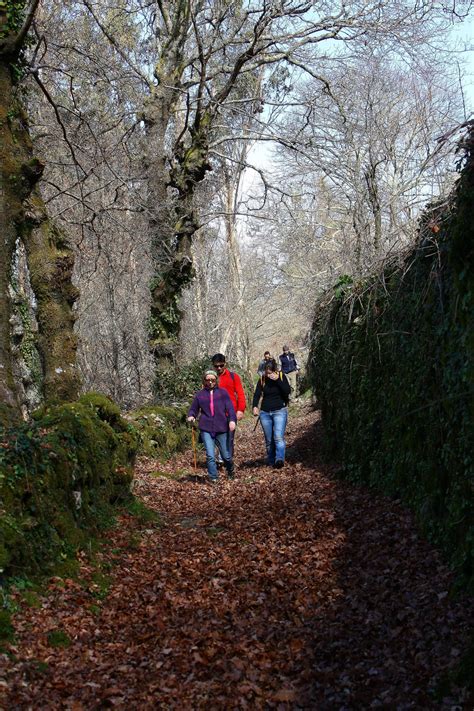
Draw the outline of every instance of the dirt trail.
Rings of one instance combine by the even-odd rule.
[[[17,636],[12,658],[0,657],[2,709],[199,709],[434,709],[471,708],[463,690],[442,691],[441,681],[464,650],[473,601],[450,598],[451,577],[435,551],[418,536],[411,516],[397,503],[336,480],[319,457],[321,434],[317,412],[293,412],[288,429],[288,464],[278,472],[262,465],[263,443],[260,431],[253,433],[253,423],[247,421],[237,434],[237,479],[213,487],[206,485],[204,468],[194,475],[190,452],[165,465],[147,459],[139,462],[135,492],[160,515],[161,524],[124,517],[101,551],[102,570],[109,569],[106,587],[84,560],[80,581],[53,580],[39,607],[22,608],[15,621]],[[51,631],[65,633],[66,647],[52,646]],[[157,469],[171,477],[156,476]]]

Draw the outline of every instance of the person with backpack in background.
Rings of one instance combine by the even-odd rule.
[[[203,388],[196,393],[188,413],[187,421],[193,423],[198,419],[201,440],[205,446],[208,476],[211,483],[217,483],[218,474],[215,456],[216,445],[221,454],[229,479],[234,479],[234,468],[232,455],[228,447],[228,433],[235,430],[236,424],[236,413],[230,397],[226,390],[218,387],[217,381],[218,377],[216,372],[208,369],[203,375]]]
[[[272,361],[272,357],[269,351],[265,351],[263,358],[260,362],[258,368],[257,372],[260,378],[261,377],[265,374],[266,365],[270,363]]]
[[[287,345],[283,345],[283,352],[279,357],[281,369],[286,376],[290,384],[291,390],[290,401],[291,397],[296,399],[297,389],[297,374],[300,369],[293,351],[292,353]]]
[[[212,365],[218,375],[218,382],[219,388],[225,389],[229,395],[235,410],[237,421],[239,421],[243,418],[246,407],[246,399],[240,376],[236,373],[227,369],[225,356],[221,353],[216,353],[211,359]],[[229,432],[229,450],[232,456],[234,455],[234,448],[235,430]]]
[[[284,467],[286,445],[285,434],[288,416],[288,401],[291,391],[290,384],[285,374],[278,370],[276,361],[272,359],[271,363],[267,364],[265,373],[257,382],[253,398],[253,415],[258,416],[264,433],[267,456],[267,464],[278,469]],[[262,397],[260,408],[259,403]]]

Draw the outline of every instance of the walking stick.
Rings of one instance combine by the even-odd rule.
[[[193,424],[192,429],[192,443],[194,459],[194,469],[196,472],[197,468],[197,458],[196,437],[196,429]]]
[[[260,415],[258,415],[258,417],[256,421],[256,423],[254,427],[253,432],[255,432],[260,421]]]

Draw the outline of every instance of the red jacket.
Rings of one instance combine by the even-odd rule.
[[[237,373],[233,372],[233,377],[227,368],[219,375],[218,384],[220,388],[224,388],[229,394],[236,411],[240,411],[244,412],[246,407],[246,402],[245,395],[240,377]]]

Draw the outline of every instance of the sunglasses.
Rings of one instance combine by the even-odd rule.
[[[218,363],[214,364],[214,366],[216,369],[220,369],[225,368],[225,363],[216,364]]]
[[[216,381],[216,379],[214,378],[205,378],[204,382],[211,383],[215,383]]]

